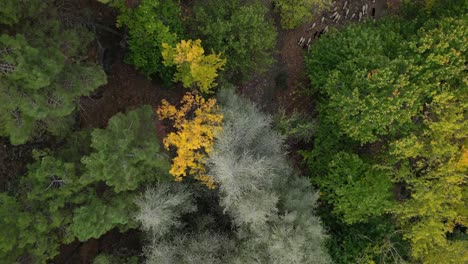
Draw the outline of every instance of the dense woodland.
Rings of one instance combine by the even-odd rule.
[[[373,8],[376,2],[352,0],[0,0],[0,263],[468,263],[468,2],[462,0],[376,1],[385,7],[378,19],[364,4]],[[99,125],[83,125],[92,114],[85,102],[98,100],[111,89],[108,84],[117,76],[126,81],[127,75],[116,73],[113,64],[125,64],[154,85],[158,100],[130,100]],[[272,76],[272,69],[278,66],[278,40],[295,30],[311,30],[332,18],[335,24],[290,49],[300,49],[302,73],[307,78],[292,83],[284,73]],[[284,94],[292,91],[296,97],[283,96],[294,107],[283,108],[277,105],[266,109],[261,102],[266,98],[249,98],[248,87],[254,87],[259,76],[274,79],[277,87],[270,88]],[[357,1],[363,6],[357,18],[347,13]],[[123,94],[130,94],[136,89],[126,82],[119,88]],[[353,23],[338,23],[338,12]],[[109,103],[121,104],[116,96]]]

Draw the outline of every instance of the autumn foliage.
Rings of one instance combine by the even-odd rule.
[[[165,43],[162,44],[162,54],[164,61],[164,65],[169,66],[175,65],[177,69],[174,78],[175,81],[181,81],[184,87],[189,88],[195,83],[202,93],[209,93],[209,89],[216,86],[215,79],[218,75],[217,71],[222,69],[226,62],[226,60],[220,58],[220,54],[216,54],[204,55],[204,50],[201,44],[201,40],[198,39],[194,41],[190,40],[186,41],[184,40],[177,44],[175,48]]]
[[[179,109],[162,99],[162,104],[156,111],[160,119],[168,119],[174,122],[173,126],[177,131],[169,134],[163,141],[165,148],[168,149],[173,145],[177,150],[177,154],[173,161],[172,167],[169,172],[174,176],[176,181],[182,181],[183,177],[191,175],[211,189],[215,187],[214,181],[211,176],[207,175],[205,165],[206,155],[211,152],[214,138],[214,135],[222,129],[221,124],[223,117],[220,113],[215,99],[206,99],[196,94],[188,93],[181,100],[181,106]]]

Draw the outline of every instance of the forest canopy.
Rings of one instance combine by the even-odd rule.
[[[238,263],[359,263],[363,264],[406,263],[468,263],[468,86],[466,70],[468,49],[468,4],[461,0],[402,1],[242,0],[163,1],[159,0],[21,1],[5,0],[0,3],[0,258],[4,263],[151,263]]]

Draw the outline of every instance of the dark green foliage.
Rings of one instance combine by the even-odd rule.
[[[375,218],[371,218],[365,223],[358,223],[350,225],[342,223],[340,219],[329,215],[327,212],[323,212],[321,215],[327,229],[330,230],[330,238],[327,244],[331,255],[335,263],[340,264],[357,263],[361,264],[374,263],[393,263],[398,264],[409,263],[405,261],[409,255],[409,244],[403,240],[401,230],[396,230],[393,221],[387,215]],[[321,210],[326,210],[330,208],[324,208]]]
[[[262,72],[268,68],[273,62],[272,57],[277,34],[274,27],[271,19],[267,18],[267,8],[258,1],[248,1],[236,0],[232,1],[214,0],[200,1],[194,8],[194,20],[189,22],[193,29],[195,38],[201,38],[205,49],[220,52],[227,58],[227,62],[224,73],[231,81],[237,82],[248,79],[252,74]]]
[[[132,264],[136,264],[140,263],[137,256],[130,256],[126,254],[122,254],[119,250],[119,252],[112,254],[100,254],[93,260],[92,264],[112,264],[119,263]],[[134,253],[137,254],[139,253]]]
[[[30,257],[40,264],[56,255],[60,244],[69,243],[76,239],[83,241],[99,237],[112,229],[117,228],[121,231],[137,227],[137,222],[131,218],[136,208],[134,190],[148,183],[153,183],[166,176],[169,165],[164,155],[158,154],[159,144],[155,132],[151,107],[147,106],[124,114],[119,114],[110,120],[108,128],[95,130],[91,133],[84,131],[73,134],[55,151],[47,150],[34,153],[36,161],[28,166],[28,173],[21,179],[20,188],[16,197],[1,194],[0,223],[0,258],[13,261],[20,257]],[[112,143],[122,144],[116,149]],[[128,164],[128,167],[117,167],[122,164]],[[113,171],[109,166],[116,167]],[[109,178],[106,173],[111,173]]]
[[[86,184],[99,181],[105,181],[107,185],[112,187],[116,193],[126,190],[133,190],[140,186],[145,182],[153,182],[157,179],[162,179],[166,176],[170,166],[165,155],[159,153],[159,143],[155,133],[155,128],[153,112],[151,106],[145,106],[137,110],[131,111],[126,114],[119,113],[110,119],[107,129],[95,129],[92,133],[92,141],[91,146],[97,151],[88,156],[83,158],[82,161],[86,166],[89,173],[85,174],[80,180]]]
[[[183,33],[183,28],[181,22],[181,9],[178,2],[173,0],[166,1],[142,0],[137,7],[133,9],[125,7],[122,3],[120,6],[120,14],[117,20],[118,27],[124,27],[128,30],[129,40],[128,38],[129,54],[126,61],[134,65],[149,77],[156,74],[170,84],[175,69],[165,67],[162,62],[161,46],[164,42],[174,47]]]
[[[77,106],[77,99],[81,96],[89,94],[98,87],[106,83],[106,77],[101,68],[94,65],[89,65],[82,61],[81,57],[87,46],[93,37],[88,31],[82,28],[72,29],[65,29],[55,18],[54,10],[51,6],[46,18],[32,18],[30,22],[24,23],[15,36],[1,34],[0,40],[0,135],[8,136],[13,144],[22,144],[46,131],[58,136],[65,136],[73,122],[73,115]]]
[[[8,263],[13,263],[21,256],[27,256],[40,263],[53,256],[58,253],[58,245],[56,242],[56,236],[50,233],[57,227],[57,222],[52,222],[40,212],[33,212],[26,206],[19,202],[13,197],[0,193],[0,222],[1,226],[0,231],[0,259]]]
[[[21,20],[39,13],[43,9],[47,6],[44,0],[30,0],[26,1],[10,0],[2,0],[0,3],[0,24],[8,25],[12,25],[16,24]]]
[[[290,139],[298,141],[302,141],[306,143],[310,143],[315,135],[317,130],[318,124],[317,120],[312,119],[305,114],[294,111],[293,113],[288,115],[284,110],[280,110],[278,114],[275,117],[275,126],[278,131],[282,134],[286,136]]]

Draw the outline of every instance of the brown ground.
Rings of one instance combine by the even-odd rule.
[[[163,97],[172,103],[176,103],[182,96],[185,91],[181,88],[164,88],[162,84],[148,79],[130,66],[118,60],[112,67],[112,71],[108,78],[108,83],[104,86],[99,88],[92,96],[84,98],[80,101],[81,109],[81,118],[80,123],[82,128],[102,128],[106,126],[109,119],[118,112],[123,112],[144,105],[151,105],[155,107],[160,104]]]

